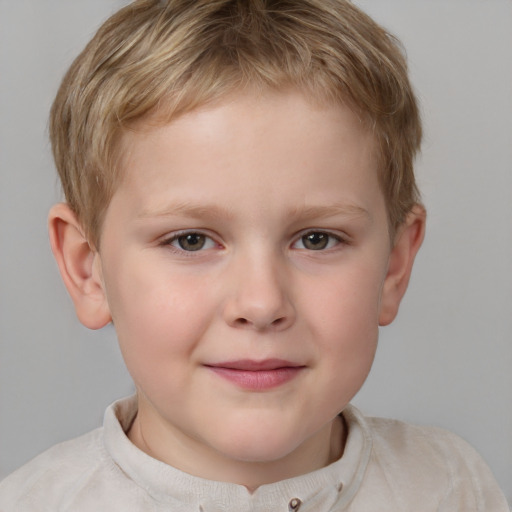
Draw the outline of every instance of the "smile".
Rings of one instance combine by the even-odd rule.
[[[257,391],[263,391],[278,387],[290,381],[300,374],[306,367],[292,362],[276,359],[270,359],[262,361],[243,360],[224,362],[205,366],[219,376],[229,381],[246,390]]]

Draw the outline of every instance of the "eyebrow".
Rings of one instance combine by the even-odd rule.
[[[322,205],[306,205],[292,209],[289,213],[290,217],[298,219],[307,218],[327,218],[337,216],[339,215],[349,217],[370,217],[369,211],[360,206],[353,204],[343,204]]]
[[[181,215],[188,217],[200,219],[206,218],[213,219],[225,219],[229,220],[234,218],[235,214],[227,208],[221,206],[210,204],[193,204],[188,202],[168,204],[164,208],[152,210],[148,209],[143,210],[138,216],[138,219],[167,217]],[[307,205],[294,207],[287,212],[287,217],[295,220],[299,220],[307,218],[319,219],[333,217],[339,215],[349,217],[370,217],[369,211],[360,206],[352,204],[333,204],[329,205]]]
[[[205,205],[194,204],[187,202],[181,203],[172,203],[160,209],[151,210],[145,208],[137,217],[142,219],[149,218],[155,218],[181,215],[193,218],[206,218],[204,217],[215,219],[217,218],[228,219],[235,217],[229,210],[221,206],[204,204]]]

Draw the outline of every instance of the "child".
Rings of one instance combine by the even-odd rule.
[[[297,510],[304,511],[509,510],[488,468],[466,443],[446,432],[364,417],[349,403],[364,382],[374,358],[379,326],[389,324],[395,317],[423,237],[425,220],[411,166],[421,140],[420,121],[401,52],[391,37],[351,4],[339,0],[279,1],[137,1],[109,19],[67,73],[51,112],[51,133],[54,153],[68,203],[54,206],[48,218],[52,248],[81,323],[94,330],[112,322],[138,395],[118,402],[106,411],[104,427],[76,440],[56,446],[13,474],[0,485],[0,510],[156,510]]]

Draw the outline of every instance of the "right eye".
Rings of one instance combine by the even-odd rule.
[[[214,248],[216,244],[211,238],[201,233],[195,232],[186,232],[188,233],[177,234],[165,242],[165,245],[169,245],[176,249],[184,251],[191,252]]]

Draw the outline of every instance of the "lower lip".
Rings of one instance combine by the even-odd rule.
[[[305,367],[285,367],[268,370],[253,371],[220,367],[209,367],[214,373],[246,390],[261,391],[272,389],[282,385],[294,379]]]

